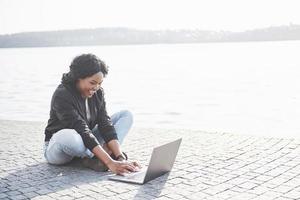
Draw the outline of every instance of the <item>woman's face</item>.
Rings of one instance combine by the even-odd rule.
[[[99,89],[100,89],[101,84],[103,81],[104,77],[102,72],[99,72],[91,76],[81,79],[80,78],[77,82],[77,88],[78,88],[80,92],[83,97],[88,98],[92,97],[95,92]]]

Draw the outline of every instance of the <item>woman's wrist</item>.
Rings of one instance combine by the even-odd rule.
[[[114,161],[105,151],[100,145],[97,145],[92,151],[97,158],[103,162],[106,166],[111,165],[111,163],[115,162]]]
[[[111,159],[108,161],[103,163],[109,168],[111,168],[111,165],[115,162],[113,161],[115,160]]]

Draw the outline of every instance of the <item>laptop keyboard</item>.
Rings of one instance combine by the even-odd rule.
[[[130,178],[135,178],[133,179],[140,178],[141,178],[145,176],[146,170],[140,170],[142,171],[128,173],[124,173],[124,176]]]

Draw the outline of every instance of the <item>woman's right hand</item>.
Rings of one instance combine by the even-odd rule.
[[[123,175],[125,174],[123,173],[128,173],[132,172],[137,171],[136,168],[136,167],[133,163],[123,160],[125,161],[116,161],[114,160],[112,161],[107,165],[110,170],[116,174]]]

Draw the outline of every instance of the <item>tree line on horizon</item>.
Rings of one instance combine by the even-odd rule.
[[[231,42],[254,41],[269,41],[292,40],[300,40],[300,25],[290,25],[288,26],[276,26],[265,28],[243,31],[244,32],[221,31],[211,31],[195,29],[189,30],[190,29],[166,30],[140,30],[136,29],[119,27],[113,28],[78,29],[72,30],[49,31],[33,32],[26,32],[11,34],[0,35],[0,48],[27,47],[40,47],[63,46],[77,46],[100,45],[118,45],[141,44],[154,44],[163,43],[167,44],[178,43],[193,43],[216,42]]]

